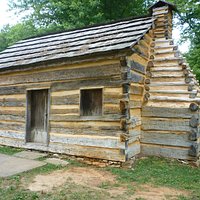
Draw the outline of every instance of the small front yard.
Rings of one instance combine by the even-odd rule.
[[[5,200],[77,200],[122,200],[120,199],[127,200],[152,200],[174,199],[183,200],[200,200],[200,168],[198,168],[181,163],[175,160],[166,159],[154,157],[150,157],[137,160],[133,169],[129,169],[113,168],[109,167],[105,168],[99,168],[80,163],[76,161],[69,160],[70,164],[66,167],[58,166],[52,164],[48,164],[42,167],[7,178],[0,178],[0,199]],[[10,155],[20,151],[20,149],[15,149],[7,147],[0,147],[0,153],[8,154]]]

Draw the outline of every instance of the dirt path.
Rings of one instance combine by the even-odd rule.
[[[137,185],[136,183],[132,185],[128,189],[127,185],[120,185],[117,187],[114,186],[115,183],[117,183],[116,177],[112,174],[108,172],[89,167],[73,167],[73,168],[62,170],[58,170],[46,175],[38,175],[34,178],[33,182],[28,185],[27,189],[37,192],[49,192],[65,184],[75,183],[76,185],[80,185],[88,187],[97,190],[106,190],[112,197],[116,197],[123,194],[126,198],[125,199],[135,200],[138,199],[152,200],[175,199],[180,195],[187,196],[188,194],[187,192],[173,189],[164,187],[156,187],[148,185]],[[107,188],[102,188],[103,183],[111,186]],[[131,195],[129,194],[132,186],[133,188],[133,192]]]

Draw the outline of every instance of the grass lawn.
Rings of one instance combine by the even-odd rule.
[[[49,164],[39,168],[7,178],[0,178],[0,200],[35,200],[37,199],[46,200],[108,200],[112,199],[119,200],[130,200],[134,199],[138,200],[151,199],[159,200],[159,197],[152,197],[152,191],[154,191],[153,195],[157,195],[161,190],[168,190],[173,192],[174,190],[183,191],[183,194],[178,194],[175,198],[165,193],[162,199],[194,200],[200,200],[200,168],[185,165],[173,160],[154,157],[148,157],[137,160],[133,169],[110,168],[112,167],[104,168],[99,168],[93,167],[73,161],[69,161],[70,163],[67,167],[63,167]],[[49,191],[30,191],[27,186],[37,180],[34,178],[39,175],[44,177],[54,173],[60,173],[61,179],[69,170],[73,175],[62,184],[59,187],[53,188]],[[10,155],[20,150],[7,147],[0,147],[0,153],[5,153]],[[94,184],[100,180],[95,180],[95,172],[101,178],[107,178],[99,184]],[[78,174],[81,178],[78,180],[73,178],[77,174],[77,169],[83,173]],[[87,180],[82,178],[85,172],[86,177],[94,172],[94,175],[89,176]],[[87,170],[92,170],[87,174]],[[142,191],[143,196],[139,196]],[[81,183],[85,181],[85,185]],[[53,182],[54,179],[49,179]],[[110,179],[114,179],[110,182],[109,182]]]

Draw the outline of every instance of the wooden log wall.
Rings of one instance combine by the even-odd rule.
[[[141,152],[144,154],[151,155],[155,155],[174,158],[192,160],[197,160],[199,153],[199,100],[197,97],[199,87],[197,82],[189,67],[181,56],[171,37],[171,26],[172,14],[168,7],[164,6],[165,7],[160,7],[153,10],[153,14],[156,18],[154,30],[154,37],[151,44],[150,59],[147,65],[147,74],[150,78],[145,81],[146,86],[144,87],[149,89],[148,101],[143,105],[142,112]]]
[[[152,38],[152,33],[150,30],[148,33],[144,35],[142,39],[135,45],[133,50],[134,52],[131,56],[127,57],[127,79],[129,83],[128,93],[129,97],[129,105],[128,103],[129,111],[129,119],[127,129],[127,134],[129,138],[127,145],[127,157],[128,159],[140,153],[140,148],[141,126],[141,109],[145,98],[148,99],[148,88],[145,88],[144,81],[145,83],[146,77],[146,67],[149,59],[150,51],[150,45]]]
[[[125,141],[121,139],[125,132],[121,126],[121,119],[123,115],[120,105],[120,100],[125,99],[122,87],[122,78],[121,65],[119,59],[104,60],[96,61],[88,63],[65,65],[57,67],[34,70],[34,69],[6,73],[4,72],[0,74],[0,144],[35,149],[54,152],[59,152],[73,155],[120,161],[125,161]],[[50,89],[49,137],[49,144],[48,146],[31,143],[25,143],[26,121],[26,91],[35,89]],[[80,89],[86,89],[89,88],[103,88],[103,116],[80,117]]]

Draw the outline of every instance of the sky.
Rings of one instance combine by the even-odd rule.
[[[2,25],[10,24],[12,25],[16,23],[20,20],[20,17],[17,17],[13,11],[8,11],[8,9],[9,9],[7,4],[8,0],[0,0],[0,29],[4,26]],[[180,39],[180,30],[177,28],[173,30],[173,37],[175,41],[175,43],[179,43],[178,42]],[[189,49],[189,44],[190,44],[189,42],[185,42],[184,44],[179,45],[179,50],[183,53],[187,52]]]

